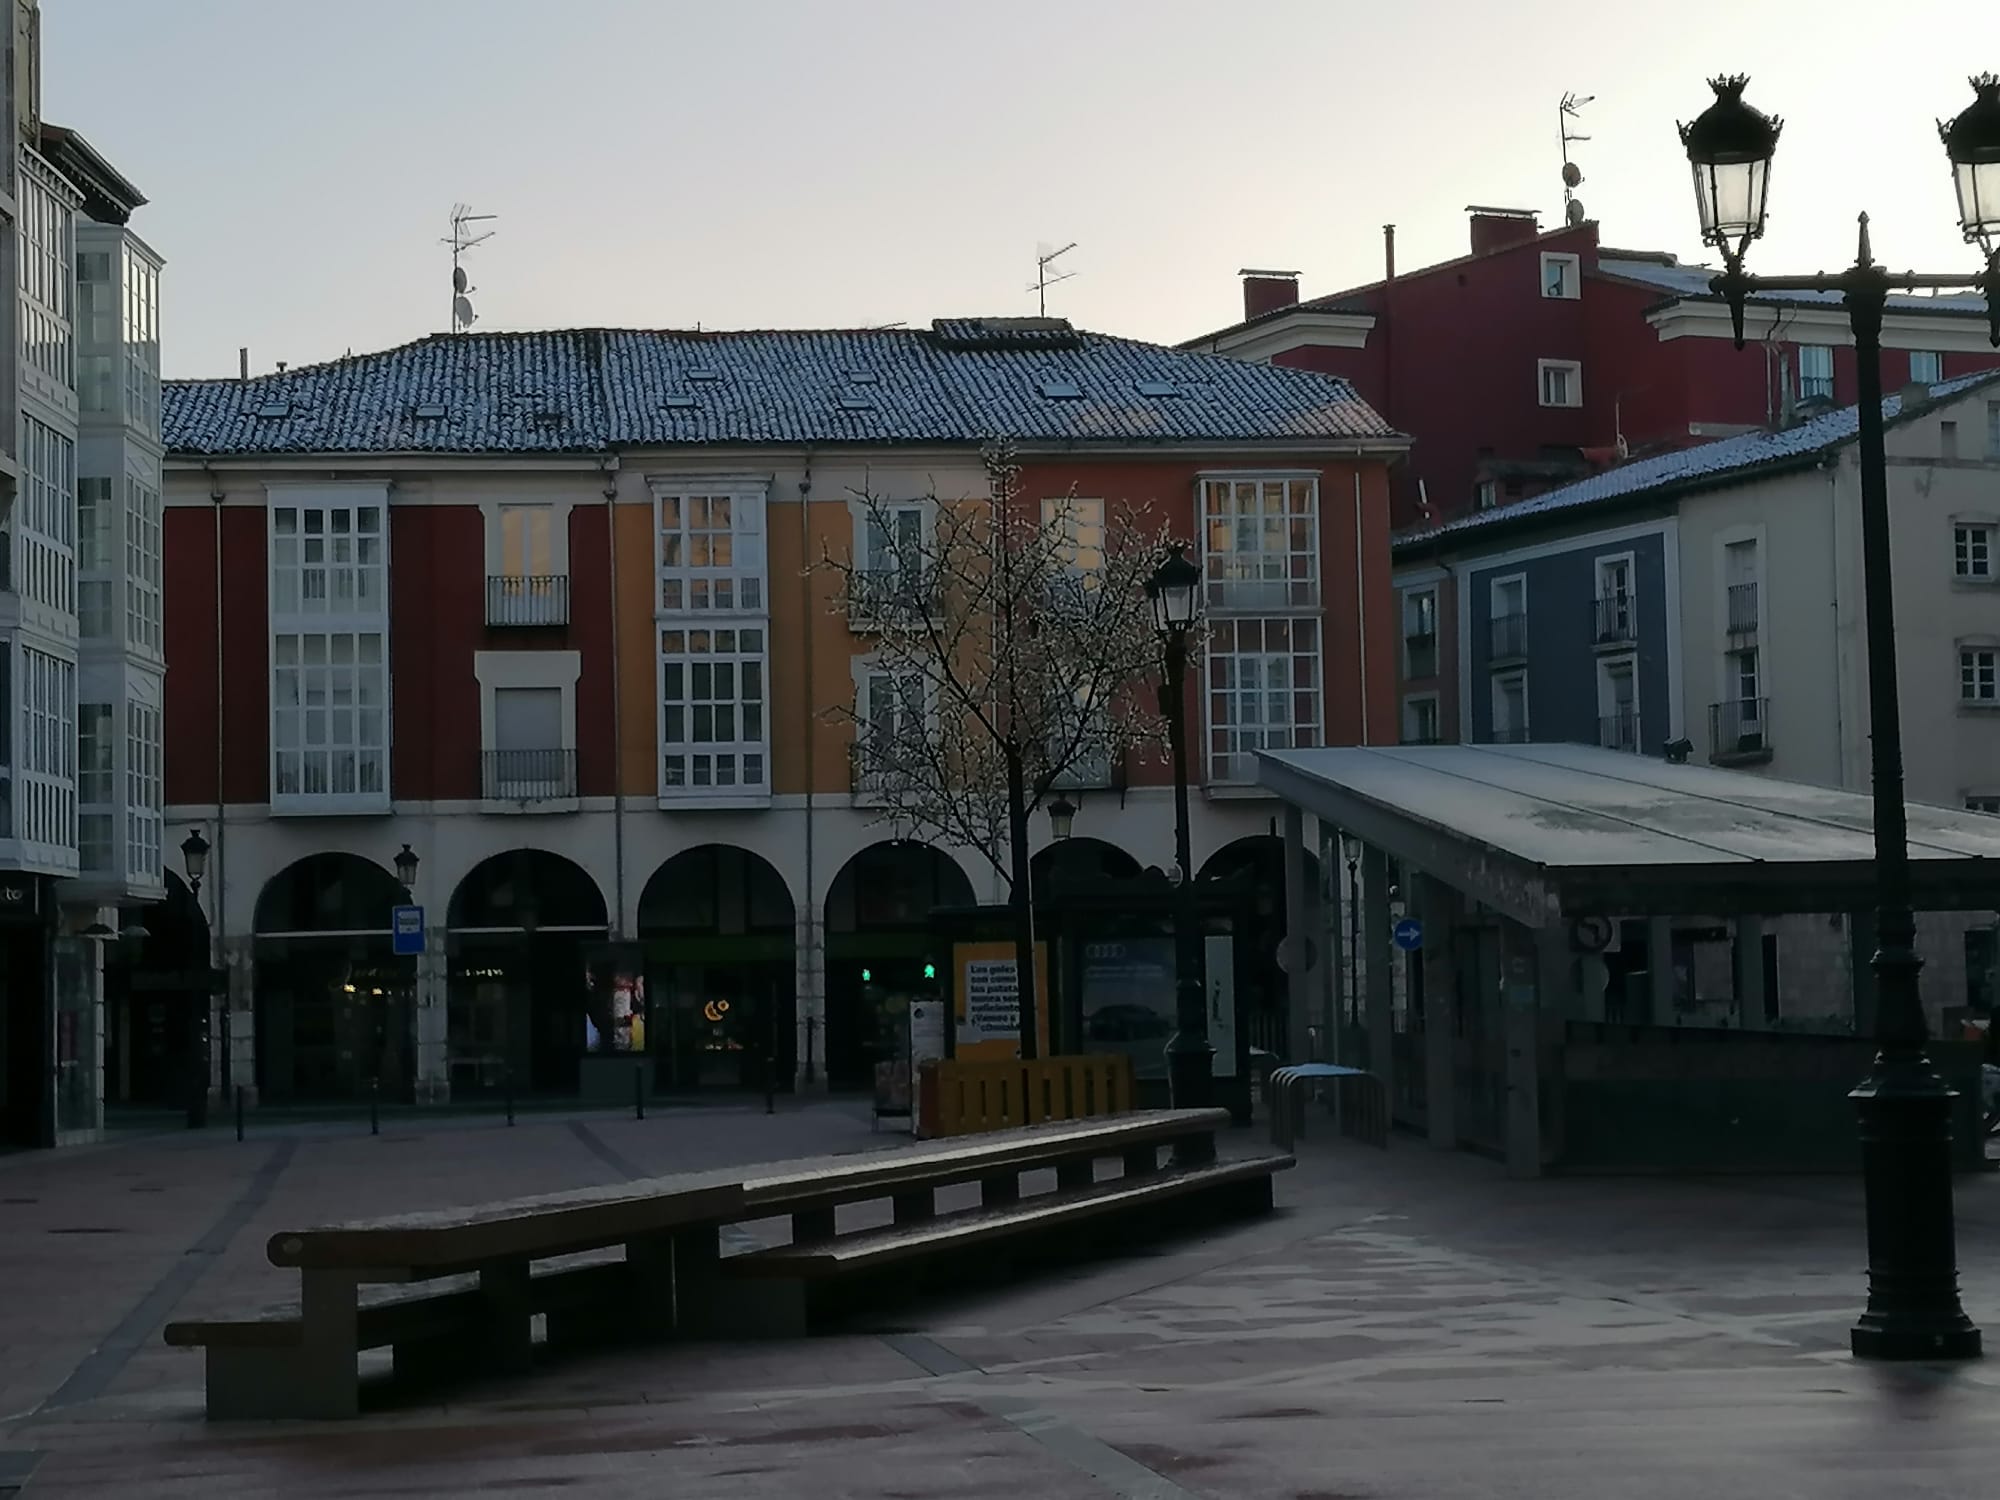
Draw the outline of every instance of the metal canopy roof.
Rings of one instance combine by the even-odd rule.
[[[1858,911],[1873,903],[1872,802],[1865,794],[1578,745],[1539,744],[1507,746],[1362,747],[1258,753],[1258,781],[1283,799],[1529,926],[1549,925],[1585,914],[1775,914]],[[1913,802],[1908,809],[1914,904],[1923,911],[2000,909],[2000,818]]]

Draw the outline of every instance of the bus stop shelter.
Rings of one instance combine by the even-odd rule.
[[[1435,1145],[1489,1148],[1523,1177],[1554,1169],[1843,1166],[1854,1135],[1845,1090],[1866,1071],[1874,1013],[1866,959],[1873,948],[1872,801],[1865,794],[1579,745],[1340,747],[1259,753],[1258,783],[1283,801],[1288,904],[1294,933],[1318,925],[1318,893],[1304,889],[1305,818],[1341,831],[1360,851],[1357,969],[1365,975],[1347,1042],[1386,1083],[1405,1123],[1420,1124]],[[1914,803],[1908,817],[1914,907],[1919,911],[1993,914],[2000,905],[2000,818]],[[1727,929],[1738,1013],[1750,1026],[1690,1028],[1676,1012],[1671,924],[1695,914]],[[1778,1022],[1764,924],[1807,914],[1827,919],[1788,928],[1801,972],[1822,961],[1843,987],[1841,1029],[1793,1030]],[[1934,1050],[1942,1070],[1967,1093],[1960,1147],[1976,1162],[1977,1048],[1949,1039]],[[1413,923],[1406,1014],[1395,1013],[1390,937],[1399,911]],[[1647,970],[1631,975],[1614,1018],[1605,952],[1630,932]],[[1293,1011],[1310,1006],[1301,965]],[[1828,1160],[1812,1159],[1816,1143],[1838,1138]]]

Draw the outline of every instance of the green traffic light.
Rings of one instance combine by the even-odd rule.
[[[924,966],[923,977],[927,980],[934,980],[937,976],[936,964],[927,962]]]
[[[872,982],[872,971],[865,967],[861,972],[861,978],[864,983]]]

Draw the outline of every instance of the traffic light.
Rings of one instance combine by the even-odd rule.
[[[937,977],[937,968],[934,962],[926,962],[923,967],[923,976],[926,981],[934,981]]]
[[[860,976],[863,983],[868,983],[872,982],[872,970],[864,966]]]

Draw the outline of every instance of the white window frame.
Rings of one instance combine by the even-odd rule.
[[[1485,623],[1487,633],[1488,661],[1496,659],[1491,649],[1493,628],[1502,615],[1518,613],[1522,621],[1524,656],[1527,644],[1529,597],[1528,577],[1525,571],[1515,571],[1488,578],[1488,604]],[[1512,585],[1519,585],[1519,611],[1503,611],[1500,606],[1503,591]],[[1497,658],[1501,660],[1512,660],[1511,655]]]
[[[1623,635],[1615,637],[1616,641],[1636,640],[1638,623],[1637,556],[1634,550],[1599,555],[1595,560],[1594,610],[1613,598],[1622,596]],[[1613,571],[1622,568],[1624,573],[1623,590],[1610,589]],[[1597,622],[1593,620],[1594,635]]]
[[[1833,399],[1836,383],[1834,353],[1832,345],[1801,344],[1799,348],[1798,371],[1798,395],[1801,400],[1816,398]],[[1807,369],[1809,355],[1816,368],[1810,374]],[[1814,382],[1814,388],[1809,390],[1808,381]],[[1823,371],[1816,367],[1823,365]]]
[[[658,801],[663,810],[689,807],[768,807],[772,787],[770,640],[768,619],[743,617],[693,618],[682,616],[658,624],[655,695],[658,706]],[[701,668],[708,668],[712,690],[714,669],[721,664],[730,668],[733,682],[732,711],[737,734],[727,739],[697,737],[696,726],[700,711],[726,701],[715,696],[696,696],[695,680]],[[754,666],[761,686],[755,699],[745,695],[746,668]],[[759,722],[756,735],[745,733],[745,708],[754,701]],[[741,640],[745,632],[755,632],[760,645],[745,648]],[[729,780],[720,781],[725,756]],[[698,648],[695,637],[706,638]]]
[[[922,699],[923,735],[934,736],[938,729],[938,685],[919,668],[906,667],[900,672],[893,671],[872,653],[852,658],[851,672],[854,685],[857,722],[855,730],[857,736],[870,731],[862,726],[873,725],[875,684],[879,680],[901,677],[914,684]],[[879,771],[872,778],[864,777],[852,790],[853,806],[880,806],[890,794]]]
[[[1404,679],[1408,681],[1417,677],[1413,669],[1410,643],[1415,637],[1412,624],[1421,623],[1422,601],[1428,601],[1429,606],[1432,661],[1432,670],[1425,679],[1439,677],[1442,667],[1442,641],[1439,620],[1439,588],[1432,584],[1402,590],[1402,616],[1401,646]]]
[[[392,810],[393,746],[393,644],[390,625],[392,519],[386,483],[358,481],[266,486],[267,565],[270,653],[269,796],[273,816],[384,815]],[[350,792],[327,791],[306,792],[303,756],[316,748],[305,741],[306,716],[314,711],[302,693],[298,706],[301,722],[298,746],[283,745],[277,716],[284,711],[279,679],[289,665],[304,673],[316,664],[306,661],[305,641],[324,636],[329,646],[327,668],[332,671],[332,642],[343,637],[353,638],[354,701],[339,710],[330,700],[317,710],[327,716],[328,736],[321,744],[333,756],[349,751],[355,756],[356,788]],[[297,559],[285,565],[297,571],[298,596],[281,608],[278,585],[281,544],[278,514],[287,509],[299,512]],[[322,550],[320,596],[310,596],[304,513],[314,510],[329,512]],[[380,746],[364,741],[360,729],[369,670],[379,673]],[[362,563],[360,542],[370,534],[358,530],[362,510],[379,511],[379,563]],[[344,564],[338,558],[331,512],[350,511],[351,560]],[[295,748],[302,757],[298,790],[284,791],[281,757]],[[352,743],[331,738],[335,713],[352,712],[356,726]],[[380,751],[380,789],[362,789],[367,758]],[[359,607],[369,571],[379,569],[375,602],[368,608]],[[352,571],[352,599],[339,600],[335,584],[343,570]],[[379,639],[379,661],[364,662],[363,644],[369,636]],[[281,644],[288,639],[299,643],[296,663],[282,661]]]
[[[160,486],[127,472],[123,477],[124,609],[123,629],[126,648],[148,661],[159,662],[164,660],[163,579],[163,498]],[[384,542],[386,548],[386,512]]]
[[[17,713],[11,772],[14,796],[12,834],[35,864],[48,864],[69,872],[77,871],[77,742],[76,721],[78,670],[74,660],[22,642],[17,648],[10,643],[0,649],[15,650],[18,664],[14,682],[19,705],[7,704],[7,711]]]
[[[1938,351],[1912,350],[1908,352],[1909,368],[1909,381],[1933,386],[1944,381],[1942,354]]]
[[[1974,515],[1961,515],[1952,517],[1953,575],[1955,583],[1985,587],[2000,582],[2000,575],[1996,575],[1996,547],[2000,545],[2000,519]]]
[[[163,712],[156,691],[133,691],[124,705],[124,794],[122,800],[124,825],[119,843],[126,882],[155,887],[163,884],[164,781],[163,774]]]
[[[1542,407],[1552,409],[1578,409],[1583,406],[1582,379],[1582,363],[1576,360],[1538,359],[1537,364],[1537,388],[1538,402]],[[1550,400],[1550,377],[1558,372],[1566,377],[1564,399]]]
[[[850,556],[854,563],[845,609],[849,630],[867,633],[898,609],[908,609],[916,599],[930,600],[927,581],[920,579],[912,586],[901,577],[912,567],[922,569],[934,543],[937,501],[926,496],[877,503],[872,509],[857,498],[849,501],[852,536]],[[872,528],[880,517],[893,529],[899,517],[917,517],[917,557],[893,560],[894,565],[878,564],[871,542]]]
[[[1494,743],[1519,743],[1529,741],[1532,735],[1528,673],[1525,668],[1516,667],[1492,673],[1491,681],[1490,725]],[[1505,690],[1509,684],[1518,684],[1520,690],[1521,718],[1519,725],[1503,724],[1501,708],[1507,697]],[[1518,735],[1511,734],[1504,742],[1500,737],[1503,729],[1510,731],[1518,729]]]
[[[1576,254],[1557,252],[1543,252],[1540,257],[1541,294],[1544,299],[1565,300],[1580,300],[1581,258]],[[1560,281],[1552,279],[1552,272],[1560,272]]]
[[[1497,480],[1490,478],[1477,480],[1474,487],[1474,511],[1484,511],[1494,509],[1499,503],[1499,485]]]
[[[1401,737],[1405,744],[1439,743],[1442,739],[1442,722],[1441,695],[1436,691],[1407,695],[1403,701]],[[1414,729],[1416,710],[1429,708],[1435,733],[1427,738],[1416,736]]]
[[[1639,664],[1636,650],[1602,657],[1597,662],[1597,696],[1599,727],[1598,743],[1602,748],[1628,749],[1636,753],[1642,742]],[[1603,734],[1605,722],[1617,715],[1618,707],[1614,684],[1621,674],[1631,683],[1630,706],[1632,725],[1630,746],[1605,745]]]
[[[1198,475],[1196,501],[1207,609],[1210,614],[1288,615],[1297,612],[1317,613],[1321,606],[1321,490],[1319,473],[1298,471],[1214,471]],[[1263,545],[1276,526],[1284,545],[1276,550]],[[1296,545],[1298,524],[1305,526],[1304,546]],[[1254,537],[1257,547],[1243,547],[1236,544]]]
[[[1226,616],[1210,621],[1203,673],[1204,766],[1212,786],[1254,782],[1256,749],[1317,748],[1325,743],[1325,634],[1318,617]],[[1262,673],[1281,660],[1288,664],[1286,685],[1276,688],[1266,682],[1245,686],[1237,664],[1224,671],[1223,663],[1255,662]],[[1279,696],[1285,700],[1286,714],[1281,718],[1267,711]],[[1242,649],[1244,633],[1255,630],[1259,636],[1254,649]],[[1281,650],[1273,646],[1273,633],[1281,630],[1287,638]],[[1261,710],[1254,718],[1237,713],[1248,704]],[[1310,645],[1300,646],[1301,634],[1310,634]],[[1307,714],[1299,714],[1300,699],[1306,699]],[[1311,664],[1302,672],[1297,664],[1303,660]],[[1301,676],[1311,685],[1297,686]]]
[[[117,878],[122,841],[119,816],[121,716],[117,702],[95,701],[77,705],[78,745],[77,792],[79,811],[78,850],[80,872],[87,877],[108,880]],[[102,840],[85,838],[86,827],[94,822],[102,828]],[[95,850],[101,854],[95,861],[90,857]]]
[[[569,796],[545,796],[546,778],[524,778],[512,786],[502,781],[491,788],[500,794],[489,798],[483,755],[498,750],[498,693],[505,690],[556,690],[561,693],[560,745],[539,748],[576,755],[576,690],[581,668],[581,652],[574,650],[475,650],[473,663],[481,701],[481,811],[501,813],[514,812],[537,813],[576,811],[580,804],[580,783],[573,783]],[[576,775],[573,759],[570,774]]]
[[[1043,498],[1041,502],[1041,524],[1045,530],[1062,529],[1056,543],[1064,564],[1075,576],[1088,578],[1102,573],[1108,534],[1108,505],[1101,497],[1063,495]]]
[[[1959,686],[1958,700],[1961,708],[1985,711],[2000,709],[2000,641],[1984,637],[1963,638],[1957,642]],[[1979,691],[1982,685],[1987,690],[1983,693]],[[1968,676],[1972,690],[1968,692]]]
[[[762,618],[770,609],[766,500],[770,483],[763,479],[693,477],[649,480],[653,498],[654,562],[654,608],[660,619]],[[731,559],[725,564],[690,562],[699,542],[724,535],[724,530],[711,524],[695,525],[694,507],[718,500],[727,502],[730,510],[729,539]],[[680,558],[671,564],[668,559],[668,517],[671,509]],[[728,603],[714,603],[726,583]]]

